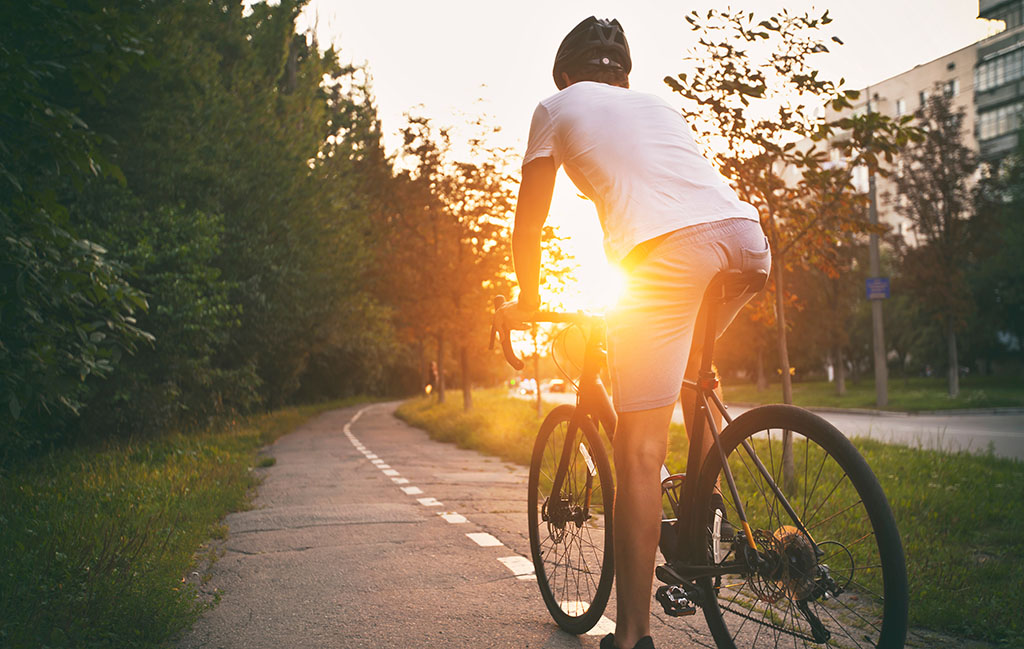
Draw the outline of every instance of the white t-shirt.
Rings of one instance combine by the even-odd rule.
[[[576,186],[595,203],[603,229],[606,256],[613,262],[621,261],[636,244],[683,227],[737,217],[759,221],[756,208],[740,200],[719,172],[702,156],[691,130],[678,111],[656,96],[596,82],[577,82],[540,102],[533,116],[524,165],[537,158],[552,157],[556,168],[562,165]]]

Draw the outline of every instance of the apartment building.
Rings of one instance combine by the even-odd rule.
[[[861,90],[860,97],[854,102],[853,111],[857,115],[869,111],[882,113],[891,117],[898,117],[918,111],[933,93],[940,92],[950,96],[954,110],[962,110],[964,115],[962,126],[965,141],[973,150],[978,151],[978,141],[975,135],[975,108],[974,104],[975,66],[977,59],[977,43],[914,67],[905,72],[871,85]],[[880,176],[875,179],[880,222],[887,224],[898,234],[907,235],[909,222],[897,211],[898,199],[895,182],[890,178]],[[861,168],[854,176],[854,185],[861,191],[868,192],[867,172]],[[838,118],[837,113],[828,110],[827,119]]]
[[[974,83],[974,96],[977,126],[975,135],[982,160],[994,162],[1016,148],[1018,133],[1024,113],[1024,0],[979,0],[979,17],[1004,23],[1003,30],[976,43],[977,59]]]

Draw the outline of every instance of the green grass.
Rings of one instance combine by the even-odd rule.
[[[1001,377],[965,377],[961,380],[960,395],[955,399],[948,397],[946,379],[936,377],[916,377],[912,378],[891,378],[888,384],[889,410],[914,412],[940,410],[1006,407],[1024,407],[1024,380]],[[834,383],[823,381],[795,382],[793,386],[793,400],[796,405],[807,407],[827,407],[876,409],[876,394],[873,380],[862,380],[855,383],[847,381],[847,395],[838,397]],[[781,383],[772,383],[767,390],[758,392],[754,384],[727,383],[724,388],[727,401],[738,403],[782,403]]]
[[[92,448],[65,450],[0,474],[0,554],[6,558],[0,571],[0,647],[157,647],[191,624],[212,603],[199,598],[194,579],[185,579],[202,561],[216,559],[207,546],[204,557],[201,549],[210,538],[224,538],[228,529],[220,522],[227,513],[246,508],[258,478],[253,472],[258,449],[322,411],[348,404],[342,402],[277,411],[203,433],[166,435],[157,439]]]
[[[541,422],[537,416],[535,402],[507,397],[507,391],[500,389],[473,391],[474,408],[469,413],[463,411],[461,390],[448,390],[445,403],[437,404],[434,397],[421,397],[407,401],[399,406],[397,415],[410,424],[428,431],[433,439],[454,443],[463,448],[472,448],[523,465],[529,464],[533,441]]]
[[[854,440],[886,491],[901,531],[910,579],[910,624],[963,637],[1017,646],[1024,644],[1024,621],[1016,612],[1024,610],[1024,506],[1024,463],[988,456],[920,450],[866,440]],[[447,404],[438,405],[426,397],[408,401],[399,408],[399,417],[428,431],[435,439],[450,441],[526,465],[539,423],[533,403],[507,397],[505,390],[474,391],[474,411],[462,413],[461,395],[449,392]],[[678,471],[685,467],[687,444],[682,426],[672,426],[668,465]]]

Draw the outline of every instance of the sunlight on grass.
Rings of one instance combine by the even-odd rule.
[[[921,450],[856,438],[854,443],[874,470],[887,494],[901,532],[910,580],[910,625],[1017,646],[1024,642],[1024,619],[1005,612],[1024,610],[1024,561],[1024,471],[1024,463],[982,455]],[[405,402],[397,412],[404,420],[429,432],[432,437],[482,451],[527,466],[532,445],[540,424],[532,403],[509,397],[504,389],[474,391],[474,411],[462,413],[460,396],[450,392],[446,404],[439,405],[426,397]],[[682,426],[671,427],[667,465],[674,471],[685,471],[687,444]]]

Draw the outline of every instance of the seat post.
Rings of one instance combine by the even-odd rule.
[[[698,383],[704,388],[706,383],[713,381],[716,377],[712,367],[714,346],[717,338],[717,311],[722,298],[722,277],[720,273],[714,277],[706,290],[703,298],[706,316],[703,321],[704,329],[704,341],[702,349],[702,355],[698,373]]]

